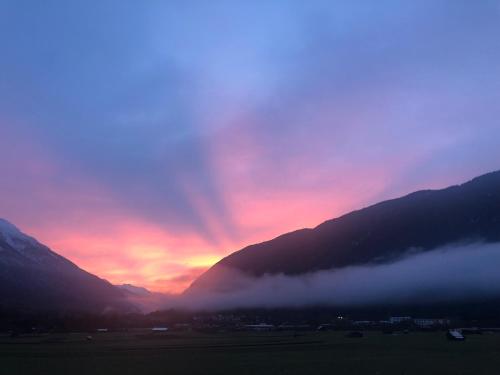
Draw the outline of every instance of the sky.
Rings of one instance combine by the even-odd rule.
[[[216,261],[245,245],[269,239],[287,231],[312,226],[355,209],[423,188],[442,188],[500,168],[500,0],[423,0],[371,1],[365,0],[146,1],[118,0],[72,1],[0,0],[0,215],[83,268],[114,283],[130,283],[158,291],[178,293]]]

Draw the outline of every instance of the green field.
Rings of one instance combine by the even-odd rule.
[[[404,335],[386,335],[376,332],[368,332],[364,338],[346,338],[342,332],[315,332],[294,334],[290,332],[245,333],[170,333],[154,335],[146,331],[132,331],[134,332],[93,334],[93,341],[86,340],[87,333],[55,334],[16,338],[0,337],[0,375],[37,374],[65,375],[84,374],[137,374],[141,375],[154,374],[232,374],[236,375],[257,374],[407,374],[475,374],[500,374],[500,334],[470,335],[465,342],[448,342],[443,333],[412,333]]]

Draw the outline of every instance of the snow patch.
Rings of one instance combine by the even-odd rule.
[[[52,257],[56,257],[56,255],[42,245],[35,239],[23,233],[14,225],[4,219],[0,219],[0,240],[2,239],[13,249],[23,256],[37,262],[47,258],[48,256]]]

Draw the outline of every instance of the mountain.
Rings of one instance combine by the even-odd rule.
[[[115,309],[125,309],[129,310],[133,307],[126,301],[124,293],[106,281],[81,269],[71,262],[53,251],[33,238],[23,233],[16,227],[4,219],[0,219],[0,310],[47,311],[77,311],[102,312]]]
[[[482,242],[489,243],[500,242],[500,170],[474,179],[464,184],[440,190],[429,190],[419,191],[400,198],[382,202],[323,223],[312,229],[302,229],[288,233],[266,242],[249,246],[230,255],[223,259],[198,278],[185,293],[207,290],[218,291],[229,291],[239,287],[231,282],[235,273],[257,277],[266,274],[298,275],[323,270],[340,269],[349,266],[358,265],[388,263],[404,256],[411,252],[425,252],[450,244],[473,242]]]
[[[130,284],[119,284],[121,285],[116,285],[114,286],[133,296],[149,296],[152,294],[148,289]]]

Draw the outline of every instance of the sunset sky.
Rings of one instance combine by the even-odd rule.
[[[422,188],[441,188],[500,168],[500,0],[306,1],[302,0],[206,1],[70,1],[0,0],[0,215],[83,268],[114,283],[130,283],[158,291],[179,292],[208,267],[232,251],[301,227],[310,227],[351,210]]]

